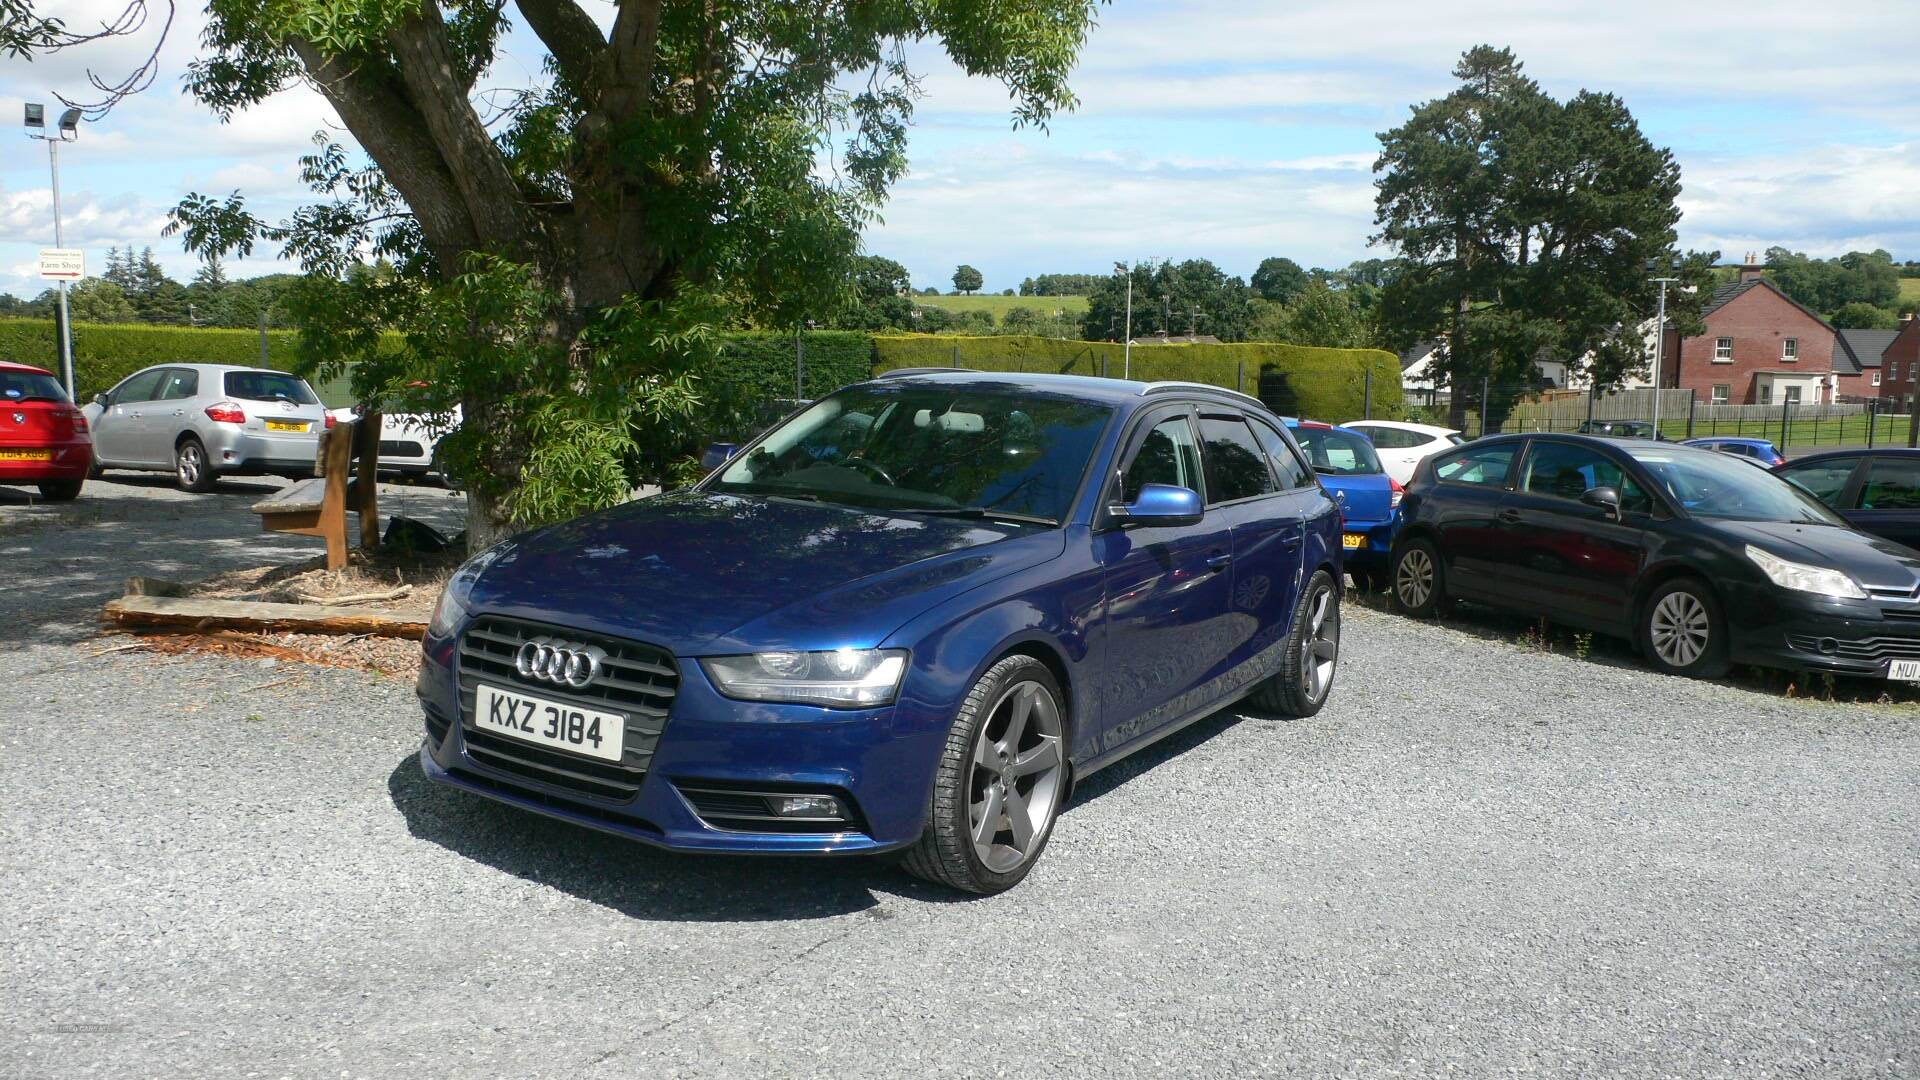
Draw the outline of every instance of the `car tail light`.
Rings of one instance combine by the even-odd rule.
[[[329,430],[335,427],[336,423],[336,418],[329,411],[324,418],[324,428]]]
[[[1401,504],[1404,496],[1404,486],[1389,476],[1390,488],[1391,492],[1390,501],[1391,508],[1397,511]]]
[[[75,433],[86,433],[90,430],[89,425],[84,415],[80,410],[69,408],[66,415]]]
[[[244,424],[247,418],[240,405],[231,401],[222,401],[207,407],[205,413],[213,421],[223,423]]]

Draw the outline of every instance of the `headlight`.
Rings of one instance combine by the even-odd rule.
[[[458,567],[450,577],[439,598],[428,626],[427,637],[444,638],[453,635],[467,609],[467,601],[476,583],[485,569],[511,550],[514,542],[510,539],[495,545],[472,557]]]
[[[1867,599],[1868,595],[1848,574],[1831,568],[1808,565],[1786,560],[1754,546],[1746,546],[1745,553],[1766,575],[1776,585],[1786,589],[1848,599]]]
[[[702,659],[703,668],[723,694],[736,699],[853,708],[889,704],[894,700],[906,663],[906,650],[840,650],[821,652],[778,651],[739,656]]]

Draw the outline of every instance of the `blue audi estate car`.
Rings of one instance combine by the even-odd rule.
[[[523,808],[673,850],[739,853],[899,853],[910,872],[974,893],[1003,891],[1029,872],[1077,780],[1241,698],[1277,713],[1311,716],[1327,701],[1339,653],[1340,512],[1281,423],[1252,398],[1210,386],[918,369],[846,388],[781,422],[691,489],[642,500],[512,538],[473,557],[454,574],[430,623],[418,687],[427,729],[420,763],[429,778]]]

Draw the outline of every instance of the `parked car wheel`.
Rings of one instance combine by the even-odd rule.
[[[87,477],[88,479],[97,480],[101,479],[104,473],[104,469],[96,458],[89,466]]]
[[[1667,673],[1699,678],[1715,678],[1725,674],[1729,667],[1726,622],[1712,588],[1696,578],[1678,578],[1658,586],[1642,604],[1638,625],[1641,650],[1655,667]]]
[[[38,489],[43,499],[50,502],[65,502],[75,500],[82,491],[84,480],[80,479],[47,481],[38,484]]]
[[[1340,592],[1330,574],[1323,570],[1315,573],[1303,591],[1293,616],[1293,625],[1286,643],[1284,668],[1255,691],[1251,698],[1256,707],[1266,712],[1295,717],[1310,717],[1319,711],[1327,699],[1336,672],[1340,634]]]
[[[1012,887],[1025,877],[1047,844],[1067,786],[1064,697],[1049,668],[1033,657],[1016,654],[994,664],[969,693],[951,727],[934,781],[928,822],[920,841],[906,852],[902,865],[914,875],[968,892],[990,895]]]
[[[189,436],[180,442],[176,449],[176,464],[175,473],[177,486],[186,492],[203,493],[213,490],[216,478],[204,446],[197,437]]]
[[[436,446],[433,452],[429,469],[429,474],[444,488],[454,491],[462,490],[462,486],[459,480],[450,470],[439,447]]]
[[[1365,595],[1381,591],[1383,580],[1383,576],[1371,570],[1350,568],[1345,571],[1347,576],[1351,578],[1354,590],[1358,593]]]
[[[1424,618],[1445,615],[1451,606],[1445,592],[1444,568],[1436,547],[1426,538],[1407,541],[1393,556],[1391,578],[1393,600],[1403,613]]]

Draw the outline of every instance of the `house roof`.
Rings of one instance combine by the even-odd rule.
[[[1787,295],[1769,280],[1763,277],[1757,277],[1749,280],[1733,282],[1720,286],[1714,293],[1700,315],[1704,319],[1725,305],[1756,288],[1763,287],[1817,322],[1830,331],[1837,332],[1822,316]]]
[[[1403,372],[1432,355],[1441,343],[1438,339],[1431,339],[1417,343],[1408,349],[1399,353],[1399,359]]]
[[[1837,331],[1838,341],[1844,351],[1862,368],[1876,368],[1881,366],[1883,354],[1897,336],[1898,330],[1870,330],[1849,329]]]

